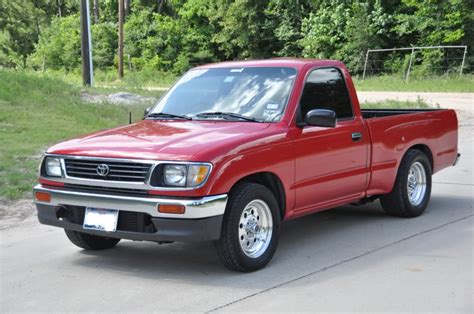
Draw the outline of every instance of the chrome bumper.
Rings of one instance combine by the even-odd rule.
[[[35,203],[52,206],[70,205],[77,206],[102,208],[147,213],[152,217],[165,218],[196,219],[212,217],[224,214],[227,202],[227,194],[223,194],[203,197],[198,199],[178,199],[154,197],[141,197],[113,195],[89,193],[66,190],[45,188],[41,185],[34,186],[34,192],[48,192],[51,196],[51,202],[43,202],[36,200]],[[182,205],[186,208],[184,214],[173,214],[161,213],[157,211],[158,204],[167,204]]]

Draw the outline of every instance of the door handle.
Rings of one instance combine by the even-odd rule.
[[[361,140],[363,136],[362,135],[360,132],[354,132],[356,133],[352,133],[352,141],[357,141]]]

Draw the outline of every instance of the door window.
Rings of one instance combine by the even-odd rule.
[[[328,109],[334,111],[338,120],[349,119],[353,117],[352,107],[347,89],[341,73],[337,68],[320,68],[312,71],[308,77],[304,87],[302,96],[300,102],[300,116],[303,120],[308,111],[315,109]]]

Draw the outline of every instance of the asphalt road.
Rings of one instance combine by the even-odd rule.
[[[100,312],[199,311],[281,311],[286,312],[305,311],[431,312],[474,313],[473,265],[474,229],[473,196],[474,192],[472,119],[464,120],[461,130],[460,151],[463,155],[459,164],[435,175],[431,203],[423,216],[413,219],[394,218],[383,214],[378,202],[358,207],[347,206],[289,221],[283,225],[280,245],[272,262],[264,269],[255,273],[243,274],[228,272],[220,264],[210,243],[158,245],[154,243],[123,241],[114,249],[100,252],[85,252],[71,245],[61,229],[40,225],[32,215],[19,225],[0,231],[0,312],[76,312],[83,311]]]

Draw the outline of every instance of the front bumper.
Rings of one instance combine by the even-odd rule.
[[[197,199],[166,198],[150,196],[129,196],[93,193],[73,191],[64,189],[49,188],[41,185],[36,185],[33,192],[45,192],[50,194],[51,198],[50,202],[35,201],[37,207],[39,221],[44,224],[56,226],[71,230],[110,237],[138,240],[157,241],[191,241],[214,240],[220,238],[221,225],[227,202],[227,195],[225,194],[204,197]],[[119,210],[119,224],[116,232],[111,232],[88,230],[82,228],[83,218],[85,207],[106,208]],[[171,214],[158,212],[156,207],[160,204],[169,204],[182,205],[186,208],[184,214]]]

